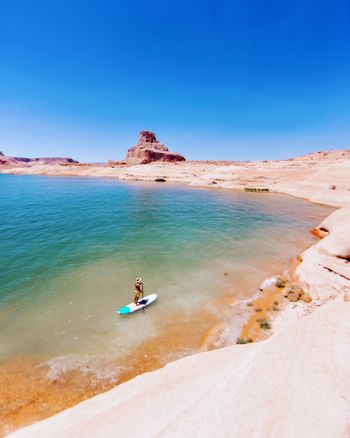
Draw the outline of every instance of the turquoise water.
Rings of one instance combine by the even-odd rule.
[[[177,312],[191,317],[191,313],[203,307],[208,309],[215,298],[229,294],[242,299],[250,295],[264,278],[287,264],[288,260],[313,242],[308,230],[330,213],[331,209],[280,195],[197,189],[167,184],[123,183],[110,179],[76,178],[0,175],[1,208],[0,213],[0,255],[1,259],[0,298],[0,357],[4,360],[29,357],[44,359],[75,354],[122,355],[130,348],[148,337],[157,335],[157,322]],[[143,276],[146,292],[159,294],[159,301],[147,311],[128,318],[117,317],[115,311],[132,300],[133,283],[136,276]]]

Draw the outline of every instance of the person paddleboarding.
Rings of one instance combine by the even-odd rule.
[[[134,304],[138,306],[139,305],[139,301],[141,294],[143,298],[143,285],[142,278],[138,277],[139,278],[136,278],[134,289]]]

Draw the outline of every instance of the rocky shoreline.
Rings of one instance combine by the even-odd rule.
[[[311,299],[292,300],[274,321],[274,335],[260,342],[237,345],[195,355],[176,361],[159,370],[139,376],[105,393],[38,423],[15,432],[12,436],[102,436],[201,436],[230,435],[267,437],[274,436],[346,436],[350,431],[350,351],[348,347],[350,340],[350,228],[350,151],[334,151],[326,153],[318,153],[290,160],[243,163],[213,163],[199,162],[159,163],[131,166],[42,166],[22,167],[2,169],[2,173],[114,177],[123,180],[153,181],[157,178],[207,187],[241,189],[248,187],[264,190],[261,196],[268,196],[268,190],[305,198],[317,202],[341,208],[334,212],[312,231],[321,240],[296,258],[289,273],[289,281],[299,286]],[[135,423],[134,408],[140,399],[145,401]],[[148,420],[153,412],[157,412],[157,424]],[[282,294],[286,294],[286,284],[279,288],[275,280],[275,284]],[[242,339],[248,339],[250,335],[243,331]],[[273,296],[269,306],[275,305]],[[303,295],[294,288],[294,294]]]

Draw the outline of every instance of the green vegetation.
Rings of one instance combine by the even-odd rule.
[[[272,327],[269,321],[265,318],[258,318],[257,321],[259,324],[260,328],[264,330],[268,330]]]
[[[243,344],[252,343],[253,341],[253,339],[251,338],[243,338],[239,337],[238,339],[237,337],[236,343],[239,344]]]
[[[246,187],[244,190],[247,192],[259,192],[257,193],[265,192],[263,193],[267,192],[270,192],[270,190],[266,188],[252,188]]]

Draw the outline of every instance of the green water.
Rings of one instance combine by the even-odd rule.
[[[289,260],[313,241],[308,231],[330,213],[330,209],[280,195],[197,189],[165,184],[122,183],[111,179],[70,178],[0,175],[0,256],[1,260],[0,297],[0,357],[5,360],[27,357],[45,359],[74,354],[120,355],[147,337],[157,336],[157,320],[169,317],[176,312],[188,315],[202,307],[209,308],[216,297],[229,294],[242,298],[249,296],[267,275],[286,265]],[[159,294],[159,301],[145,312],[126,318],[117,317],[115,311],[132,300],[133,283],[136,276],[143,276],[146,292]]]

